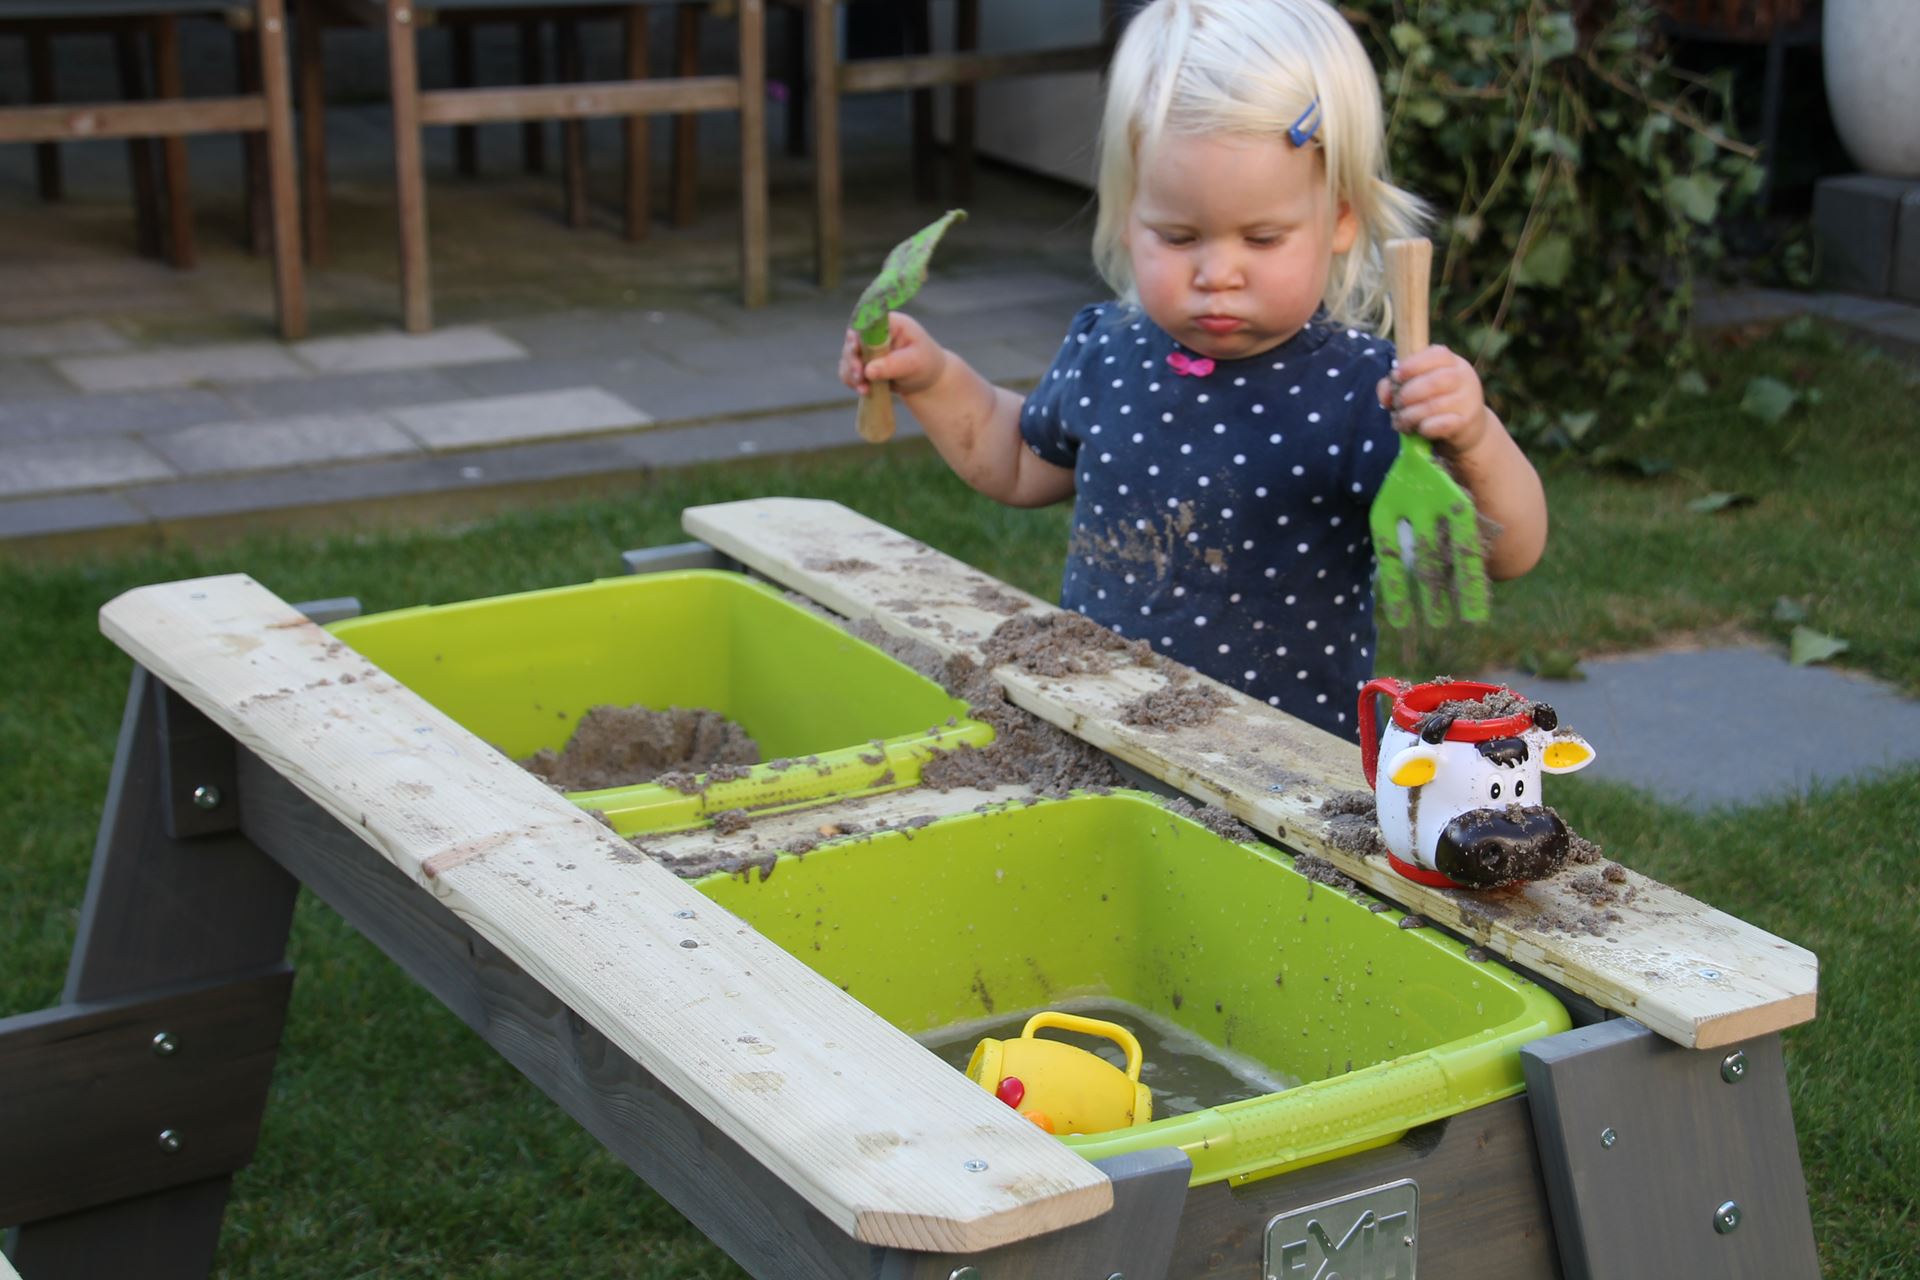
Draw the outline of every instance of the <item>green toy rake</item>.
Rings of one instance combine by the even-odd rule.
[[[1372,505],[1368,521],[1376,555],[1379,611],[1397,629],[1410,623],[1415,597],[1424,622],[1442,627],[1455,619],[1479,623],[1489,617],[1489,588],[1472,497],[1433,459],[1431,442],[1416,434],[1401,434],[1399,451]],[[1403,361],[1428,346],[1428,299],[1432,246],[1427,239],[1390,240],[1382,247],[1398,355]]]

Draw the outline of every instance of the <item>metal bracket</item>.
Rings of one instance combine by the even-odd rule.
[[[1590,1280],[1765,1276],[1772,1280],[1817,1279],[1820,1273],[1778,1035],[1705,1051],[1674,1046],[1631,1019],[1618,1018],[1538,1041],[1520,1050],[1538,1148],[1566,1280]]]
[[[627,573],[642,574],[694,570],[717,570],[743,573],[744,565],[700,540],[681,543],[627,550],[621,554]]]

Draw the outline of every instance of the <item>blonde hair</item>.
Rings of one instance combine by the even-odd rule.
[[[1352,250],[1334,256],[1323,304],[1337,323],[1382,331],[1389,320],[1378,247],[1390,239],[1417,234],[1426,214],[1420,201],[1388,180],[1380,92],[1371,64],[1350,25],[1326,0],[1156,0],[1134,17],[1122,38],[1111,66],[1101,136],[1094,256],[1101,273],[1118,297],[1138,303],[1125,234],[1137,186],[1137,157],[1164,134],[1228,133],[1280,139],[1317,98],[1319,125],[1312,144],[1320,146],[1331,196],[1349,206],[1359,227]]]

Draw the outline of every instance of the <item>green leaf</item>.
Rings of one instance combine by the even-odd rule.
[[[879,273],[862,294],[854,311],[851,326],[868,346],[880,346],[887,342],[889,334],[889,313],[911,299],[925,282],[932,254],[939,241],[950,227],[967,216],[964,210],[955,209],[895,246],[889,253]]]
[[[1753,495],[1735,491],[1714,491],[1686,503],[1688,510],[1702,514],[1711,514],[1735,508],[1754,504],[1757,500]]]
[[[1709,174],[1697,172],[1684,176],[1675,176],[1668,179],[1665,185],[1667,200],[1689,218],[1702,225],[1712,223],[1718,212],[1720,196],[1725,184]]]
[[[1411,54],[1426,47],[1428,43],[1425,34],[1413,23],[1399,22],[1390,27],[1389,36],[1394,45],[1404,54]]]
[[[1530,248],[1517,273],[1518,282],[1522,285],[1540,285],[1550,288],[1558,288],[1565,282],[1573,260],[1571,241],[1567,236],[1556,232],[1538,237]]]
[[[1695,396],[1702,396],[1708,394],[1709,386],[1704,376],[1696,369],[1687,369],[1678,375],[1675,381],[1675,389],[1684,394]]]
[[[1770,425],[1777,424],[1789,414],[1800,398],[1799,394],[1782,382],[1769,376],[1762,375],[1751,379],[1747,385],[1740,406],[1741,411]]]
[[[1408,106],[1408,114],[1417,122],[1429,128],[1439,127],[1447,118],[1447,107],[1438,97],[1422,97],[1412,101]]]
[[[1571,441],[1578,443],[1586,436],[1598,418],[1598,410],[1577,411],[1565,411],[1558,417],[1559,424]]]
[[[1826,661],[1849,649],[1848,642],[1803,625],[1795,625],[1790,640],[1790,663],[1795,666],[1804,666]]]
[[[1785,624],[1795,624],[1804,622],[1808,615],[1805,605],[1802,601],[1782,596],[1777,598],[1771,612],[1773,621]]]
[[[1467,331],[1463,345],[1464,352],[1471,361],[1494,360],[1506,349],[1511,341],[1511,334],[1503,330],[1497,330],[1488,325],[1478,325]]]
[[[1791,342],[1804,342],[1813,337],[1817,330],[1816,323],[1811,315],[1801,314],[1788,321],[1780,330],[1781,336]]]
[[[1577,49],[1578,39],[1573,17],[1570,13],[1560,12],[1546,15],[1537,25],[1536,32],[1538,39],[1538,57],[1541,62],[1551,62],[1572,54]]]

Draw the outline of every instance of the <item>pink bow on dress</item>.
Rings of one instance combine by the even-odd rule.
[[[1214,371],[1215,363],[1211,358],[1192,356],[1176,351],[1169,354],[1167,361],[1177,374],[1184,376],[1205,377]]]

